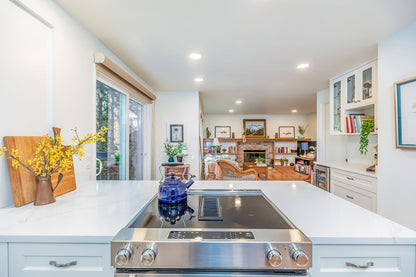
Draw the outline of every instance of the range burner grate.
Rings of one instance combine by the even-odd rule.
[[[204,221],[223,221],[221,209],[220,202],[218,197],[200,197],[199,202],[199,217],[198,215],[199,220]]]

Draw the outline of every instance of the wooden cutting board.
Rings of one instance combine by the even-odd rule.
[[[15,207],[19,207],[34,201],[34,198],[36,186],[36,179],[28,170],[20,166],[16,169],[11,166],[11,160],[7,150],[6,154],[12,194]],[[35,136],[8,136],[3,138],[4,146],[8,149],[18,149],[23,160],[32,159],[39,143],[42,141],[43,137]],[[68,192],[76,189],[76,183],[74,169],[72,166],[69,170],[63,172],[63,178],[54,193],[56,197]],[[52,177],[52,184],[54,188],[57,184],[58,174],[54,174]]]

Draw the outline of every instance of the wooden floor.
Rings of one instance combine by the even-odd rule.
[[[270,168],[269,166],[268,176],[268,180],[290,180],[288,181],[296,180],[300,180],[305,181],[310,183],[311,181],[311,176],[296,172],[293,166],[284,167],[282,166],[277,166],[274,168]]]

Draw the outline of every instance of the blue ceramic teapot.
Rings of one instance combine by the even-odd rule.
[[[187,189],[195,182],[191,179],[195,176],[190,175],[190,178],[188,182],[184,183],[181,178],[175,177],[175,173],[171,173],[170,177],[163,177],[166,175],[161,172],[162,178],[160,182],[158,196],[159,201],[163,203],[178,203],[187,200]],[[174,166],[185,165],[182,163],[162,163],[161,168],[165,166]]]

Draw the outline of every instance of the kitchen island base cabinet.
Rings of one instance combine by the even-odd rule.
[[[4,277],[8,276],[8,248],[7,243],[0,243],[0,277]]]
[[[110,244],[74,244],[42,243],[9,243],[9,277],[68,277],[72,276],[83,277],[114,277],[114,272],[110,260]]]
[[[369,277],[406,277],[415,276],[415,253],[416,249],[414,245],[313,245],[313,264],[312,277],[358,277],[362,276]]]

